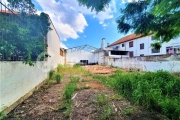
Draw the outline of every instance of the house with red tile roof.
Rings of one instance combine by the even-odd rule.
[[[145,36],[141,35],[131,34],[124,37],[123,37],[116,41],[111,44],[108,45],[108,47],[118,50],[123,51],[129,51],[128,54],[129,55],[124,57],[128,57],[145,56],[153,56],[169,54],[173,54],[180,53],[180,37],[177,38],[172,40],[167,43],[163,43],[161,48],[160,50],[156,50],[151,47],[151,43],[154,43],[155,41],[155,40],[152,34],[150,35]]]

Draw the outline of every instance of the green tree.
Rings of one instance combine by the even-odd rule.
[[[137,0],[133,0],[133,2],[125,4],[125,8],[121,8],[121,15],[116,19],[118,32],[122,33],[126,33],[132,30],[134,33],[143,35],[152,34],[154,35],[157,42],[155,42],[152,46],[156,48],[157,49],[160,47],[163,42],[167,42],[176,37],[180,35],[180,0]],[[99,11],[103,11],[105,6],[109,6],[110,0],[95,0],[97,1],[91,0],[78,0],[80,4],[81,5],[86,6],[92,10],[99,12]]]
[[[14,9],[14,10],[22,13],[23,12],[30,14],[34,14],[36,11],[35,6],[32,2],[31,0],[6,0],[10,3],[9,4],[8,6],[12,9]]]
[[[25,64],[34,65],[34,63],[37,59],[40,54],[46,52],[46,48],[47,46],[44,41],[47,34],[50,29],[51,31],[49,17],[46,13],[42,13],[39,15],[34,14],[34,6],[30,0],[24,1],[26,0],[9,0],[11,6],[17,9],[18,8],[26,10],[19,13],[14,14],[4,13],[0,13],[0,53],[4,58],[2,59],[9,60],[15,60],[13,57],[17,58],[16,60],[20,60],[19,56],[20,57],[21,57]],[[43,57],[39,59],[44,61],[45,56],[42,56]],[[23,2],[24,6],[22,4]]]

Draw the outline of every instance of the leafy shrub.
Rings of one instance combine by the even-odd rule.
[[[56,73],[55,76],[56,82],[59,83],[61,82],[62,76],[60,73]]]
[[[50,70],[49,75],[49,79],[52,79],[55,72],[54,70]]]

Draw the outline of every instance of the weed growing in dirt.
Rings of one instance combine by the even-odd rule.
[[[70,78],[70,82],[66,85],[65,90],[63,95],[64,97],[64,103],[59,109],[59,110],[64,109],[65,109],[65,114],[68,118],[69,117],[71,110],[72,101],[71,100],[73,93],[74,95],[75,90],[79,89],[77,87],[77,81],[78,83],[80,78],[79,77],[75,77],[71,76]]]
[[[2,107],[1,109],[0,107],[0,111],[1,111],[3,112],[0,112],[0,119],[1,120],[5,120],[3,119],[7,118],[7,115],[1,110],[4,110],[5,108],[6,107]]]
[[[73,67],[73,68],[77,68],[82,67],[78,64],[74,64]]]
[[[96,103],[98,107],[99,105],[99,107],[103,105],[106,105],[108,102],[108,100],[106,96],[104,95],[106,94],[101,94],[96,96],[97,102]]]
[[[49,80],[52,79],[55,72],[54,70],[50,70],[49,73]]]
[[[113,114],[114,113],[113,110],[112,106],[110,104],[106,104],[108,105],[103,106],[102,113],[100,117],[98,118],[101,120],[103,120],[110,119],[110,118]]]
[[[106,78],[107,77],[97,75],[92,77],[100,80],[102,83],[107,84],[107,85],[112,87],[120,93],[136,104],[145,106],[146,108],[155,110],[163,114],[171,119],[176,120],[180,119],[180,101],[179,103],[180,97],[180,78],[177,77],[173,75],[168,72],[160,70],[156,72],[152,72],[140,73],[138,72],[124,73],[118,70],[112,75]]]
[[[84,76],[93,76],[91,75],[93,74],[88,71],[84,71]]]
[[[57,68],[57,72],[60,72],[61,69],[64,69],[64,66],[60,64],[59,64]]]
[[[55,79],[58,84],[61,82],[62,76],[60,73],[56,73],[55,75]]]
[[[3,120],[8,116],[2,112],[0,112],[0,120]]]
[[[110,104],[108,99],[104,93],[101,94],[96,96],[96,101],[97,99],[96,103],[96,107],[97,105],[98,109],[101,109],[101,113],[102,112],[100,116],[99,117],[100,120],[104,120],[110,118],[110,117],[113,113],[113,109],[111,105]]]
[[[78,90],[89,89],[91,87],[87,86],[82,86],[78,88],[76,89]]]
[[[132,113],[134,109],[133,107],[127,107],[129,108],[125,108],[122,110],[122,114],[130,116]]]
[[[74,92],[77,88],[77,87],[76,83],[70,82],[66,87],[64,92],[64,96],[65,100],[69,101],[71,98]]]

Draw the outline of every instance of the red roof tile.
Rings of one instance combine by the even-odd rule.
[[[111,46],[122,43],[132,40],[142,37],[142,35],[131,34],[131,35],[126,36],[120,39],[109,45],[107,46]]]
[[[1,13],[13,14],[14,13],[14,14],[18,14],[18,12],[14,12],[14,10],[13,13],[12,12],[8,10],[0,10],[0,14]]]

